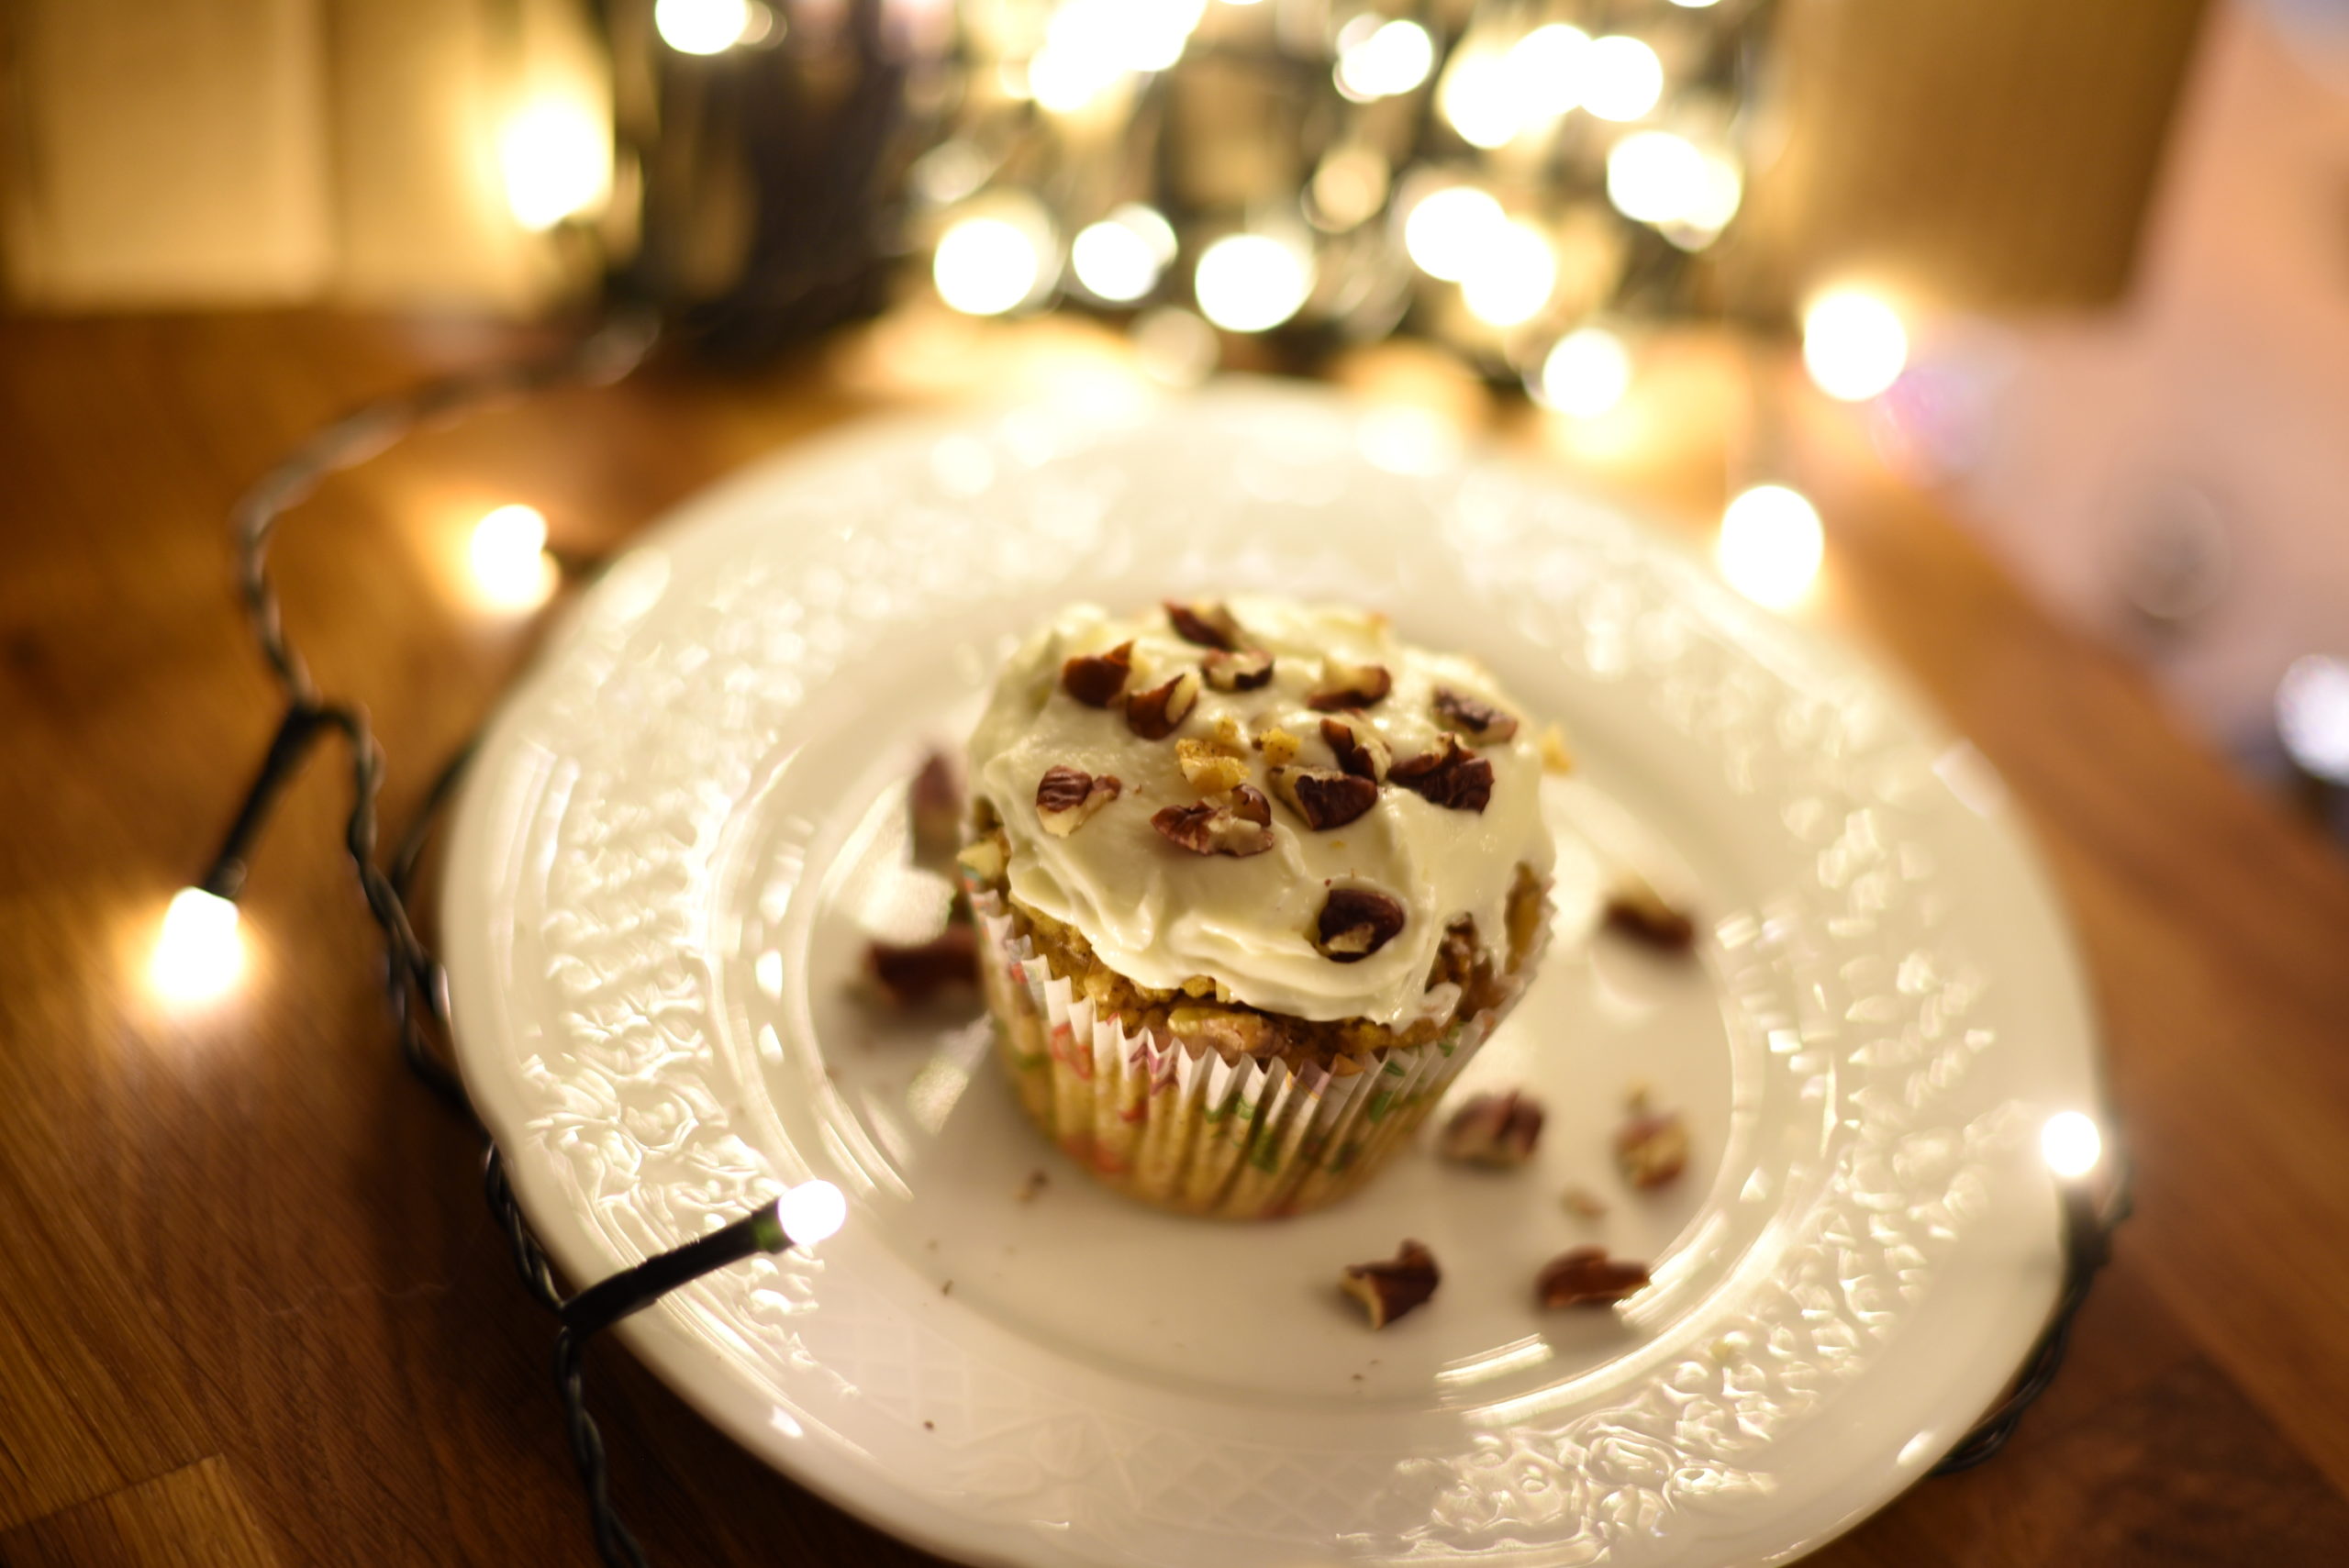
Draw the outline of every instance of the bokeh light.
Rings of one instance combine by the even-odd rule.
[[[1809,306],[1803,318],[1803,357],[1811,379],[1828,396],[1845,401],[1859,401],[1873,397],[1891,386],[1906,365],[1909,349],[1908,336],[1898,315],[1882,299],[1857,289],[1842,289],[1824,294]]]
[[[551,595],[560,573],[545,551],[549,527],[538,509],[516,503],[493,509],[477,522],[469,539],[468,559],[475,592],[484,603],[494,607],[517,610],[533,608]]]
[[[680,52],[698,56],[717,55],[741,40],[751,28],[753,12],[749,0],[659,0],[654,8],[654,26],[663,42]]]
[[[508,207],[518,225],[532,232],[544,231],[571,217],[586,215],[608,198],[613,175],[610,131],[602,117],[584,105],[551,97],[524,107],[508,121],[499,139],[499,166]]]
[[[1584,327],[1561,339],[1544,357],[1534,389],[1541,403],[1559,412],[1578,418],[1595,418],[1616,408],[1629,389],[1633,363],[1628,348],[1618,335],[1600,327]]]
[[[1549,301],[1555,285],[1557,272],[1556,257],[1545,231],[1531,223],[1520,221],[1502,224],[1475,253],[1462,282],[1463,301],[1473,315],[1488,325],[1500,328],[1514,327],[1534,317]]]
[[[777,1200],[778,1218],[785,1232],[794,1245],[803,1247],[817,1244],[840,1232],[848,1212],[844,1195],[834,1184],[818,1179],[804,1182],[786,1190]]]
[[[2337,784],[2349,784],[2349,660],[2325,655],[2306,655],[2292,662],[2277,687],[2275,699],[2276,722],[2280,740],[2291,758],[2308,773]]]
[[[1129,303],[1143,297],[1155,287],[1166,259],[1138,227],[1113,216],[1082,229],[1071,245],[1070,261],[1078,282],[1096,297],[1112,303]]]
[[[1438,106],[1444,118],[1465,142],[1487,150],[1503,147],[1515,136],[1526,117],[1519,90],[1519,80],[1504,54],[1491,49],[1469,48],[1457,51],[1445,72],[1438,90]]]
[[[1429,275],[1443,281],[1459,282],[1466,276],[1480,251],[1508,223],[1499,203],[1487,193],[1472,186],[1453,186],[1428,194],[1410,209],[1404,226],[1405,248],[1411,260]]]
[[[2102,1135],[2096,1120],[2078,1111],[2064,1111],[2051,1117],[2043,1128],[2041,1144],[2043,1158],[2052,1172],[2060,1178],[2073,1181],[2088,1173],[2102,1159]]]
[[[1409,92],[1424,82],[1433,67],[1435,56],[1432,39],[1423,26],[1410,20],[1380,20],[1373,15],[1352,21],[1339,35],[1334,80],[1342,95],[1362,103]]]
[[[1295,249],[1266,235],[1241,234],[1219,239],[1200,256],[1193,283],[1201,313],[1215,325],[1235,332],[1262,332],[1286,321],[1301,308],[1312,290],[1313,272],[1309,260]]]
[[[1649,130],[1624,136],[1609,151],[1607,167],[1608,199],[1627,217],[1658,225],[1671,223],[1703,206],[1707,195],[1708,172],[1705,157],[1690,141],[1671,132]]]
[[[1581,105],[1584,74],[1592,40],[1581,28],[1554,21],[1531,29],[1508,50],[1507,61],[1511,81],[1511,93],[1520,114],[1528,120],[1562,116]]]
[[[1000,315],[1026,303],[1041,279],[1043,262],[1033,238],[1019,226],[997,217],[975,216],[960,218],[942,234],[932,259],[933,280],[941,296],[954,310],[975,316]]]
[[[1772,608],[1787,609],[1800,603],[1810,592],[1823,560],[1823,530],[1818,514],[1808,499],[1791,488],[1775,484],[1751,487],[1733,499],[1723,514],[1716,544],[1716,560],[1725,578],[1745,596]]]
[[[1664,74],[1661,61],[1652,48],[1637,39],[1619,35],[1597,39],[1582,55],[1579,88],[1580,106],[1592,115],[1609,121],[1629,122],[1643,117],[1655,106],[1663,93]]]

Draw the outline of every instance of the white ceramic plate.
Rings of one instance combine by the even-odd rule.
[[[1731,1564],[1782,1560],[1834,1535],[1920,1475],[1995,1396],[2045,1316],[2057,1281],[2055,1199],[2034,1147],[2045,1114],[2092,1100],[2092,1034],[2066,932],[1983,763],[1853,656],[1749,607],[1674,545],[1536,472],[1452,457],[1318,395],[1244,386],[1140,416],[1041,411],[867,428],[790,451],[692,502],[592,590],[494,726],[458,813],[443,934],[464,1073],[540,1238],[572,1280],[585,1282],[702,1233],[811,1173],[851,1194],[847,1228],[816,1250],[725,1270],[624,1325],[635,1351],[723,1429],[809,1487],[930,1550],[981,1562],[1278,1568],[1485,1555],[1527,1564]],[[1163,1217],[1099,1189],[1029,1129],[988,1055],[984,1025],[875,1018],[845,993],[865,931],[913,935],[939,913],[940,884],[902,871],[897,789],[927,740],[952,737],[1011,634],[1070,596],[1132,603],[1247,584],[1373,603],[1416,639],[1481,654],[1528,707],[1564,720],[1583,764],[1567,808],[1702,910],[1699,959],[1679,965],[1609,940],[1564,944],[1463,1084],[1528,1084],[1552,1113],[1537,1167],[1484,1175],[1413,1155],[1335,1211],[1252,1227]],[[1642,1197],[1615,1183],[1605,1143],[1633,1079],[1689,1115],[1698,1158],[1678,1186]],[[1536,1312],[1530,1280],[1546,1258],[1587,1240],[1654,1262],[1655,1286],[1618,1311]],[[1431,1305],[1374,1335],[1332,1287],[1341,1264],[1389,1254],[1405,1235],[1434,1247],[1445,1281]],[[1564,1211],[1569,1184],[1611,1201],[1596,1223]]]

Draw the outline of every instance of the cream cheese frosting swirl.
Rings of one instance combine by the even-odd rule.
[[[970,775],[1002,823],[1009,845],[1008,886],[1015,899],[1080,931],[1102,962],[1141,985],[1170,990],[1206,974],[1251,1006],[1315,1021],[1360,1018],[1392,1026],[1414,1017],[1447,925],[1471,916],[1481,945],[1506,951],[1508,899],[1520,864],[1546,877],[1554,855],[1542,809],[1539,727],[1474,660],[1407,646],[1375,613],[1264,596],[1234,596],[1224,603],[1238,629],[1234,646],[1272,655],[1271,678],[1256,689],[1200,689],[1196,705],[1164,740],[1138,735],[1119,703],[1091,706],[1063,684],[1064,663],[1132,644],[1126,695],[1201,669],[1209,649],[1183,635],[1165,608],[1117,617],[1094,605],[1072,605],[1026,638],[1008,661],[969,745]],[[1333,717],[1375,731],[1400,766],[1463,745],[1492,770],[1482,810],[1439,803],[1445,791],[1417,792],[1390,777],[1360,817],[1318,830],[1275,785],[1263,749],[1241,743],[1250,785],[1270,797],[1271,849],[1244,855],[1192,852],[1152,826],[1155,813],[1199,804],[1203,790],[1184,773],[1177,741],[1285,732],[1298,743],[1295,767],[1339,770],[1321,722]],[[1340,962],[1316,944],[1323,908],[1334,888],[1383,892],[1403,906],[1402,929],[1364,957]],[[1119,780],[1118,795],[1063,834],[1047,829],[1037,806],[1040,782],[1056,767]],[[1353,711],[1328,711],[1333,671],[1375,664],[1392,677],[1386,695]],[[1465,702],[1499,710],[1503,723],[1479,727]]]

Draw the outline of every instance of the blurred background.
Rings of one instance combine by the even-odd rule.
[[[0,254],[8,312],[27,317],[306,309],[388,314],[430,331],[483,320],[580,325],[618,309],[657,314],[674,354],[713,378],[802,364],[890,400],[1054,386],[1097,397],[1188,386],[1223,370],[1327,376],[1393,408],[1382,459],[1407,469],[1474,430],[1507,430],[1627,494],[1709,495],[1722,570],[1758,599],[1792,606],[1815,589],[1820,522],[1802,494],[1820,449],[1858,443],[1960,519],[2050,607],[2152,670],[2180,712],[2243,765],[2343,833],[2349,766],[2349,0],[1987,0],[1898,6],[1849,0],[43,0],[0,6]]]

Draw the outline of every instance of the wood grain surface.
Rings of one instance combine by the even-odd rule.
[[[274,720],[229,590],[222,517],[236,493],[317,421],[425,373],[513,350],[513,330],[304,315],[0,324],[0,1564],[590,1563],[594,1559],[548,1376],[550,1325],[521,1292],[478,1196],[479,1147],[398,1066],[376,988],[374,939],[337,849],[347,777],[322,761],[297,782],[265,836],[245,901],[255,961],[241,990],[206,1013],[173,1016],[147,996],[139,968],[167,896],[201,870]],[[1966,1476],[1924,1483],[1820,1555],[1839,1566],[2349,1562],[2349,870],[2339,854],[2180,731],[2134,670],[2043,617],[1929,502],[1891,481],[1844,426],[1818,414],[1798,423],[1804,476],[1831,526],[1820,616],[1900,666],[1999,767],[2036,829],[2077,923],[2109,1038],[2110,1084],[2136,1159],[2139,1208],[2082,1323],[2075,1360],[2005,1455]],[[325,684],[369,705],[392,760],[387,813],[403,821],[437,761],[478,722],[529,648],[530,628],[468,604],[456,570],[470,521],[507,499],[540,505],[567,549],[601,552],[684,495],[764,450],[876,404],[952,388],[907,372],[886,329],[754,379],[720,382],[659,366],[617,389],[551,395],[426,437],[325,489],[289,526],[279,555],[290,623]],[[796,1490],[716,1433],[615,1347],[596,1347],[588,1370],[622,1507],[659,1564],[915,1562],[925,1559]],[[1644,458],[1584,456],[1603,478],[1696,527],[1720,504],[1722,428],[1691,416]],[[1051,338],[986,342],[1021,364],[1067,356]]]

